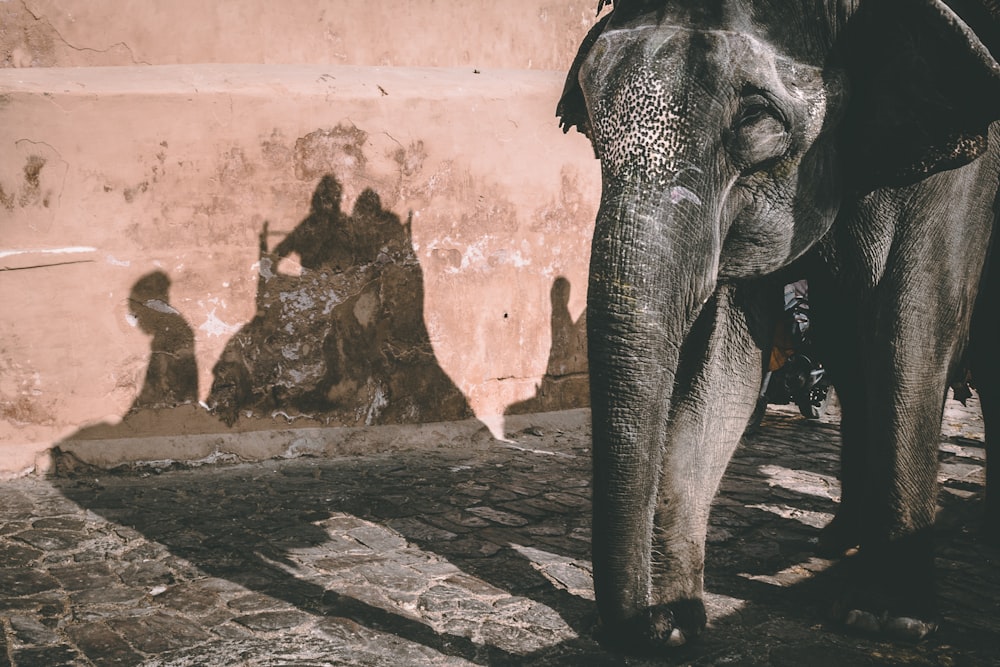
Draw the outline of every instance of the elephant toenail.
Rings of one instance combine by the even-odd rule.
[[[845,621],[846,625],[859,631],[869,633],[878,633],[881,628],[881,624],[874,614],[860,610],[853,609],[848,612]]]
[[[670,634],[666,642],[667,646],[674,647],[682,646],[686,643],[686,639],[682,631],[675,627]]]
[[[927,622],[912,618],[904,617],[893,618],[888,619],[883,628],[887,634],[912,641],[917,641],[921,640],[936,630],[936,624]]]

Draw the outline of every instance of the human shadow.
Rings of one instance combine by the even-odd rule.
[[[143,332],[152,336],[150,359],[142,387],[129,412],[147,408],[171,407],[198,401],[198,374],[193,331],[179,312],[170,304],[169,295],[170,279],[163,271],[155,271],[142,277],[134,284],[129,297],[129,309],[138,326]]]
[[[349,215],[342,210],[342,187],[335,177],[327,175],[320,180],[313,195],[309,214],[274,249],[269,251],[267,222],[260,236],[260,269],[254,318],[230,339],[213,370],[213,382],[207,403],[230,427],[241,417],[307,417],[330,425],[367,425],[464,419],[473,415],[464,396],[437,363],[423,317],[424,292],[422,271],[413,247],[410,222],[383,208],[378,194],[369,188],[359,195]],[[280,264],[298,256],[300,275],[278,272]]]
[[[551,345],[545,373],[532,398],[510,405],[504,413],[510,415],[555,411],[589,406],[589,393],[586,322],[586,311],[575,322],[568,308],[571,290],[570,281],[561,275],[554,282],[550,291],[551,305]]]
[[[169,291],[172,282],[166,273],[158,270],[144,275],[133,284],[128,299],[129,318],[139,330],[150,336],[150,354],[142,385],[135,399],[117,423],[100,423],[82,428],[65,440],[110,439],[133,436],[147,431],[151,423],[158,423],[164,414],[180,410],[188,417],[195,413],[198,397],[198,376],[194,332],[184,317],[170,302]],[[66,454],[57,447],[54,454],[57,458]]]

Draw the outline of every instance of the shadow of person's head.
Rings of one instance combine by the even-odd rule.
[[[144,333],[152,336],[151,353],[143,386],[130,411],[148,407],[167,407],[196,401],[198,383],[193,331],[184,318],[169,302],[170,279],[163,271],[154,271],[143,276],[133,285],[128,300],[129,310],[137,325]]]
[[[551,301],[554,310],[558,309],[568,311],[568,307],[571,291],[571,283],[565,276],[558,276],[553,283],[550,291]]]
[[[163,329],[164,321],[180,315],[169,303],[169,290],[171,282],[168,276],[161,271],[154,271],[142,277],[133,285],[128,299],[129,311],[136,321],[141,330],[148,334],[154,335]]]
[[[343,189],[341,185],[333,175],[327,174],[322,177],[313,194],[311,201],[311,210],[315,213],[339,214],[343,195]]]

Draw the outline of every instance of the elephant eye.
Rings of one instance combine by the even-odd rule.
[[[752,93],[743,96],[737,113],[730,128],[726,133],[727,144],[730,152],[740,170],[745,174],[764,168],[786,152],[790,144],[788,128],[784,116],[774,103],[760,93]]]
[[[784,118],[779,108],[763,92],[755,92],[745,91],[741,99],[737,116],[734,123],[734,127],[738,127],[755,122],[765,117],[769,116],[784,124]]]
[[[754,123],[764,120],[769,116],[774,117],[770,107],[763,101],[756,100],[748,103],[742,110],[735,124],[738,129]]]

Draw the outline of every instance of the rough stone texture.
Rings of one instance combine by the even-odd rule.
[[[132,0],[125,12],[119,3],[107,0],[15,0],[0,3],[0,67],[115,66],[214,63],[261,63],[502,68],[567,70],[582,38],[594,22],[597,0],[508,0],[502,3],[475,2],[457,3],[440,0],[381,0],[375,3],[345,2],[330,4],[293,0],[277,3],[260,0],[217,0],[210,5],[194,0]]]
[[[125,476],[93,471],[55,479],[23,478],[0,485],[0,665],[156,665],[214,667],[244,665],[620,665],[623,659],[602,651],[591,638],[594,616],[589,550],[590,465],[588,411],[510,417],[509,441],[464,442],[465,424],[414,427],[426,440],[421,448],[364,456],[300,459]],[[842,632],[827,614],[844,581],[840,566],[812,555],[819,528],[832,516],[838,494],[836,412],[810,423],[789,410],[771,409],[757,432],[743,438],[712,511],[706,574],[710,627],[698,644],[682,650],[667,664],[796,666],[801,665],[995,665],[999,659],[1000,549],[982,541],[979,532],[984,467],[980,417],[973,399],[967,409],[949,400],[941,446],[938,564],[943,623],[937,635],[919,644],[897,644]],[[629,665],[665,664],[635,659]]]
[[[73,450],[72,442],[106,442],[103,462],[138,459],[123,440],[173,439],[147,458],[166,461],[182,455],[189,437],[276,428],[450,420],[473,413],[499,434],[504,413],[586,405],[582,324],[590,232],[600,193],[599,169],[585,138],[561,135],[552,113],[564,76],[557,72],[314,66],[199,65],[190,66],[0,69],[0,220],[4,241],[0,305],[11,314],[0,327],[0,474],[9,476],[47,467],[46,447]],[[231,439],[200,456],[251,459],[257,456]]]

